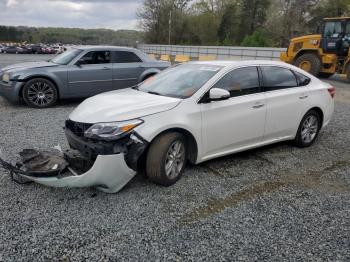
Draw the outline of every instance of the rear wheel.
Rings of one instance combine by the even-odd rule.
[[[314,54],[306,53],[297,58],[294,64],[296,66],[304,70],[305,71],[317,76],[320,74],[321,66],[321,61],[318,56]]]
[[[23,89],[23,99],[27,105],[36,108],[44,108],[49,107],[55,104],[58,98],[58,93],[56,88],[54,84],[50,81],[46,79],[40,78],[36,78],[31,80],[26,83]]]
[[[321,117],[318,112],[314,110],[310,110],[303,118],[298,129],[296,137],[294,141],[297,146],[300,147],[308,147],[312,145],[315,141],[318,135],[321,128]]]
[[[179,133],[166,133],[156,138],[152,143],[149,149],[146,159],[146,169],[147,177],[153,182],[157,184],[165,186],[169,186],[174,184],[181,178],[186,162],[186,146],[185,139],[183,135]]]

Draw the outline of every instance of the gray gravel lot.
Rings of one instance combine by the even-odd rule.
[[[182,179],[175,186],[164,188],[151,184],[143,175],[138,175],[118,194],[105,194],[92,189],[55,189],[34,184],[19,185],[11,181],[6,172],[0,168],[0,261],[36,261],[59,260],[65,261],[128,260],[242,260],[246,261],[275,260],[350,261],[350,255],[350,98],[350,84],[337,78],[330,81],[337,87],[336,108],[334,118],[328,127],[324,129],[315,145],[307,149],[297,149],[286,142],[210,161],[198,166],[189,166]],[[0,148],[12,161],[20,150],[27,147],[47,148],[60,144],[63,148],[67,148],[62,128],[68,115],[80,101],[64,101],[54,108],[40,110],[30,109],[22,105],[14,105],[0,98]],[[0,66],[5,64],[0,54]]]

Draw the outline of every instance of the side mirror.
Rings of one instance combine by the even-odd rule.
[[[75,64],[76,66],[80,66],[86,64],[86,61],[85,60],[81,58],[81,59],[78,60]]]
[[[224,89],[216,88],[212,88],[209,92],[209,101],[216,101],[225,100],[230,98],[230,92]]]

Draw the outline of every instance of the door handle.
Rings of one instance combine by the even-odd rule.
[[[251,108],[256,109],[263,107],[265,105],[262,103],[258,103],[254,105],[252,105],[254,106]]]
[[[299,99],[304,99],[308,98],[308,95],[304,94],[300,96],[299,95]]]
[[[104,67],[99,70],[110,70],[110,68],[106,67]]]

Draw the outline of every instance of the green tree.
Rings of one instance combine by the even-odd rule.
[[[239,37],[239,41],[242,41],[246,35],[250,35],[256,30],[263,27],[266,20],[267,15],[267,11],[270,5],[270,0],[243,0],[240,2],[241,8],[241,22],[239,26],[240,30]]]
[[[268,39],[265,34],[262,30],[257,30],[252,34],[245,37],[241,44],[241,46],[250,47],[261,47],[270,46]]]
[[[239,27],[239,23],[240,19],[237,8],[236,4],[229,4],[231,5],[227,5],[223,14],[220,25],[218,31],[218,35],[220,43],[224,45],[234,45],[238,43]]]

